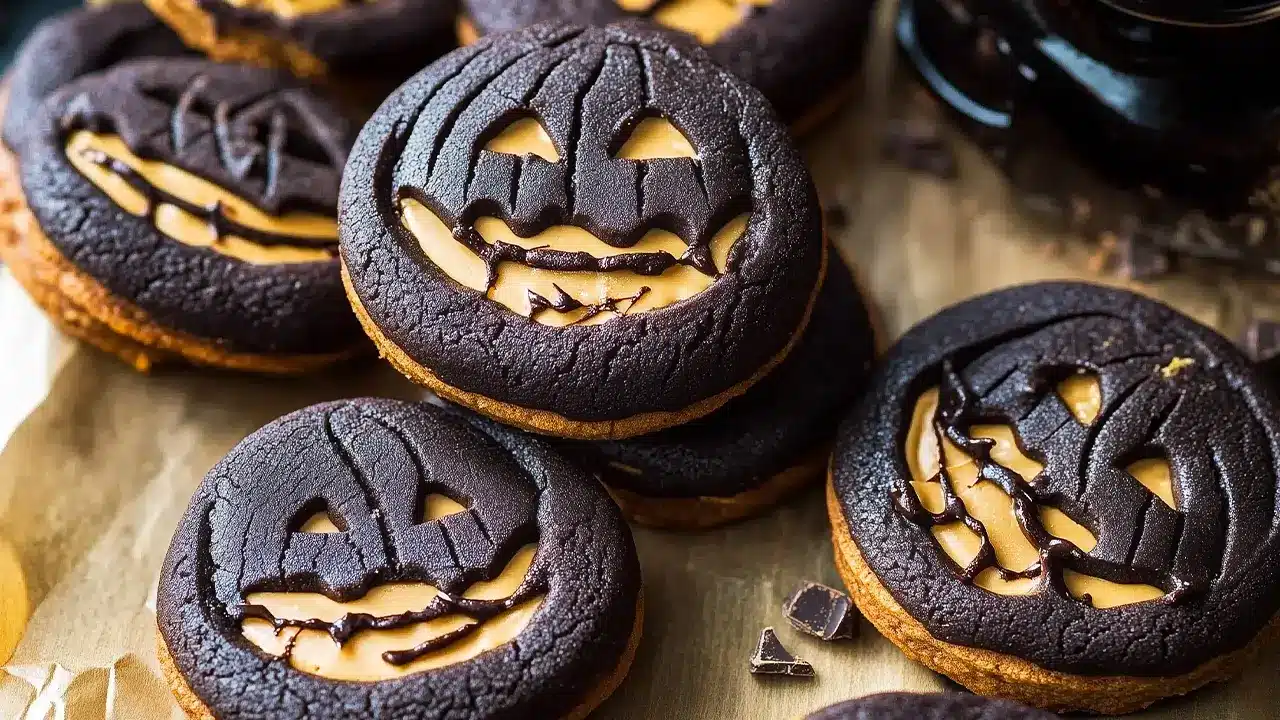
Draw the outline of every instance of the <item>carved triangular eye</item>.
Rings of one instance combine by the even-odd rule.
[[[429,522],[467,511],[467,507],[455,500],[439,493],[429,493],[424,500],[419,515],[419,522]]]
[[[696,158],[697,154],[687,137],[665,117],[652,116],[645,118],[636,124],[616,155],[617,159],[639,161],[667,158]]]
[[[557,147],[544,126],[537,117],[526,115],[517,119],[506,127],[485,145],[485,149],[493,152],[521,156],[533,155],[552,163],[558,163],[561,157]]]
[[[336,516],[330,512],[327,504],[321,503],[317,505],[310,505],[299,512],[294,524],[295,532],[322,534],[340,533],[345,531],[345,526],[340,517]]]
[[[1100,412],[1102,404],[1101,384],[1097,374],[1086,370],[1080,370],[1061,381],[1056,387],[1057,394],[1079,423],[1086,426],[1091,425]]]

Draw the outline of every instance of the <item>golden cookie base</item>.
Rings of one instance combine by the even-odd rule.
[[[762,379],[788,356],[798,343],[809,321],[826,273],[828,258],[828,247],[824,237],[819,276],[798,327],[779,354],[772,358],[750,378],[715,396],[701,400],[679,411],[662,411],[638,414],[620,420],[602,421],[578,421],[550,411],[533,409],[503,402],[447,384],[430,370],[420,365],[386,336],[368,314],[353,287],[344,260],[341,274],[347,295],[364,330],[374,342],[380,354],[408,379],[431,390],[441,397],[505,424],[530,432],[569,439],[592,440],[613,440],[631,438],[687,423],[710,414],[731,400],[740,396]]]
[[[937,639],[901,606],[866,563],[851,534],[830,478],[827,484],[827,504],[837,568],[859,610],[877,630],[910,658],[948,677],[979,695],[1012,700],[1057,712],[1080,711],[1114,715],[1139,711],[1162,699],[1189,693],[1207,684],[1231,678],[1253,660],[1260,650],[1280,635],[1280,622],[1273,620],[1249,645],[1238,651],[1215,658],[1182,675],[1170,677],[1084,676],[1045,669],[1020,658],[983,649],[964,647]]]
[[[360,347],[336,353],[307,355],[273,355],[231,352],[214,341],[160,327],[141,309],[116,296],[65,258],[40,230],[23,197],[14,156],[0,146],[0,257],[20,286],[60,330],[122,360],[141,373],[156,367],[186,364],[267,374],[295,375],[313,372],[366,352]]]
[[[642,594],[637,600],[635,624],[627,646],[624,651],[615,670],[587,694],[583,701],[560,720],[583,720],[602,704],[621,685],[628,673],[634,660],[642,635],[644,612],[644,602]],[[190,720],[217,720],[211,710],[198,698],[176,666],[162,635],[157,628],[157,654],[163,676],[180,707]]]

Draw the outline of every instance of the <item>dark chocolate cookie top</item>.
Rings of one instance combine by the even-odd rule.
[[[285,5],[297,5],[288,16],[248,4],[217,0],[192,0],[213,19],[216,32],[244,30],[262,33],[283,42],[291,42],[323,61],[331,72],[369,75],[404,70],[414,72],[454,47],[454,30],[457,12],[457,0],[344,0],[322,10],[308,9],[315,3],[289,2]]]
[[[677,36],[637,24],[593,28],[548,24],[479,41],[446,57],[411,80],[387,101],[362,132],[343,180],[342,253],[358,300],[386,338],[449,385],[503,402],[583,421],[617,420],[652,411],[677,411],[748,381],[783,350],[801,327],[817,285],[825,251],[817,199],[807,168],[760,93],[712,63],[701,49]]]
[[[825,462],[836,429],[866,383],[875,354],[875,342],[867,307],[846,264],[833,257],[810,323],[794,352],[770,375],[750,391],[703,419],[653,434],[620,441],[558,443],[557,448],[602,475],[609,484],[649,497],[729,497],[753,490],[784,471],[805,463]]]
[[[282,73],[191,59],[138,60],[73,82],[49,98],[36,113],[18,148],[24,197],[45,236],[73,264],[116,295],[142,309],[163,327],[222,342],[236,352],[289,353],[331,352],[350,348],[361,336],[343,293],[337,259],[337,193],[341,173],[354,132],[348,120],[317,92]]]
[[[1057,715],[1009,701],[988,699],[974,695],[953,693],[939,694],[920,694],[903,692],[873,695],[827,707],[808,716],[807,720],[1053,720]]]
[[[1242,354],[1219,335],[1162,304],[1130,293],[1078,283],[1045,283],[996,292],[952,307],[916,326],[888,353],[866,396],[842,428],[833,463],[834,488],[860,554],[901,606],[939,640],[1016,656],[1052,670],[1090,675],[1173,676],[1248,645],[1280,607],[1280,541],[1277,534],[1277,465],[1280,418],[1274,393]]]
[[[8,73],[8,99],[3,119],[2,139],[12,149],[42,100],[60,87],[84,75],[103,70],[124,61],[146,57],[174,57],[192,53],[173,32],[140,3],[116,3],[108,5],[74,9],[44,21],[33,30],[21,47]]]
[[[314,406],[275,421],[242,442],[204,478],[179,526],[162,570],[157,607],[160,631],[176,666],[196,696],[219,718],[345,718],[358,715],[412,719],[566,717],[619,669],[636,627],[641,575],[630,531],[600,485],[527,436],[435,407],[387,400],[359,399]]]
[[[672,0],[463,0],[463,10],[480,35],[512,30],[548,20],[600,25],[636,17],[649,19],[662,26],[692,34],[703,42],[716,60],[762,91],[786,123],[797,123],[840,94],[856,75],[863,53],[874,2],[867,0]]]

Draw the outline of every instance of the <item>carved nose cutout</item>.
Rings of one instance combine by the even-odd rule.
[[[635,126],[617,154],[617,159],[637,161],[643,161],[667,158],[684,158],[697,159],[697,154],[689,140],[666,117],[645,117]]]
[[[485,149],[493,152],[521,156],[537,156],[551,163],[558,163],[562,157],[545,127],[536,116],[523,116],[511,123],[485,145]]]
[[[465,512],[469,509],[461,503],[442,494],[436,493],[429,493],[423,502],[420,514],[419,522],[427,522],[436,521],[452,515]]]

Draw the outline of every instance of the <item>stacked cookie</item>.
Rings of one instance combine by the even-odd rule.
[[[363,81],[357,72],[391,52],[414,70],[378,65],[377,81],[395,83],[448,48],[426,40],[450,32],[454,11],[440,3],[382,3],[341,8],[280,6],[290,19],[280,27],[263,22],[267,14],[238,4],[193,2],[154,3],[155,12],[136,2],[76,10],[43,23],[26,41],[10,74],[0,153],[0,257],[35,301],[66,332],[121,357],[139,370],[173,362],[282,374],[310,371],[368,351],[340,285],[336,213],[339,180],[357,127],[339,89]],[[283,71],[204,60],[198,51],[322,75],[328,87],[308,84]],[[201,13],[220,30],[215,43],[191,27]],[[386,25],[412,38],[375,37],[369,28]],[[254,27],[252,43],[238,30],[247,24]],[[399,22],[387,25],[388,13],[398,14]]]
[[[404,374],[447,399],[514,427],[570,440],[561,447],[607,477],[629,515],[652,524],[697,528],[743,517],[822,474],[832,426],[859,386],[874,351],[867,314],[848,271],[827,249],[815,190],[788,134],[759,93],[711,62],[695,45],[637,24],[596,29],[550,24],[479,41],[433,65],[394,94],[366,126],[347,166],[341,207],[344,275],[355,312],[383,355]]]

